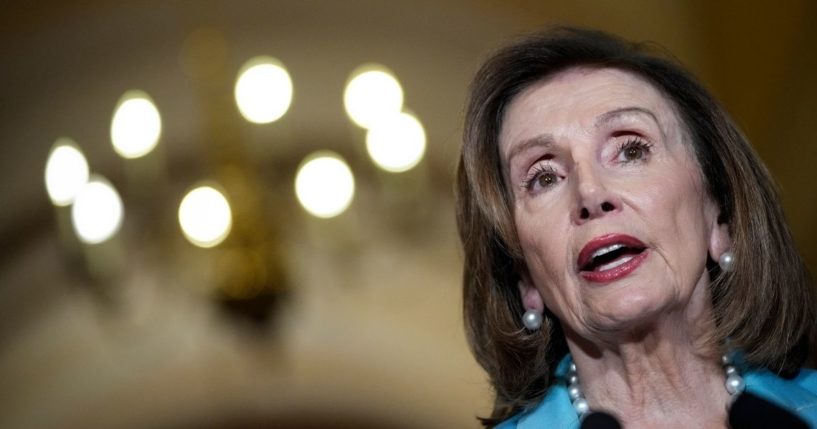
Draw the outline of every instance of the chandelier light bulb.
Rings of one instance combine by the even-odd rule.
[[[425,152],[426,138],[423,126],[416,117],[408,113],[398,113],[379,122],[367,131],[366,145],[369,156],[377,166],[386,171],[395,173],[407,171],[416,166],[422,159]]]
[[[354,178],[348,165],[339,155],[326,151],[314,153],[306,158],[299,168],[295,182],[296,195],[301,205],[308,213],[321,218],[331,218],[344,212],[352,202],[355,190]]]
[[[101,176],[92,175],[90,179],[83,187],[78,194],[71,209],[72,224],[77,235],[82,242],[89,244],[97,244],[107,241],[118,232],[122,224],[124,213],[123,203],[118,193],[108,180]]]
[[[180,204],[178,214],[179,222],[184,236],[193,244],[200,247],[209,248],[220,244],[229,234],[232,224],[232,213],[228,200],[221,191],[211,186],[200,186],[187,193]]]
[[[356,68],[345,88],[344,97],[344,104],[347,114],[354,123],[363,128],[370,128],[385,118],[402,110],[404,94],[401,86],[394,74],[384,67],[376,64],[367,64]]]
[[[248,61],[241,69],[235,85],[234,95],[240,112],[247,121],[259,124],[266,124],[280,119],[289,109],[293,96],[293,85],[289,74],[283,64],[275,58],[267,56],[259,56]]]
[[[159,112],[153,101],[144,91],[132,90],[125,93],[120,100],[113,116],[111,124],[111,140],[116,153],[125,158],[129,159],[138,158],[146,155],[152,151],[158,143],[161,133],[162,124]]]
[[[89,167],[85,157],[75,142],[68,138],[61,137],[53,145],[47,160],[45,170],[45,183],[47,192],[52,203],[58,206],[67,206],[71,204],[89,179]]]

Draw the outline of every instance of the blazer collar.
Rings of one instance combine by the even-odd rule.
[[[810,370],[801,370],[799,375],[791,380],[783,379],[765,369],[753,369],[746,366],[742,356],[738,354],[736,363],[741,368],[746,385],[746,390],[772,401],[781,406],[794,412],[810,422],[817,422],[817,372]],[[544,427],[556,429],[574,429],[579,427],[579,421],[568,395],[566,387],[567,383],[565,378],[572,359],[568,353],[558,364],[555,373],[556,380],[548,390],[542,401],[536,407],[521,413],[498,428],[539,429]]]
[[[578,416],[569,398],[566,387],[567,383],[565,378],[572,359],[568,353],[558,364],[555,373],[555,382],[548,390],[541,403],[534,408],[521,414],[516,425],[516,429],[539,429],[544,427],[556,429],[569,429],[578,428],[579,424]]]

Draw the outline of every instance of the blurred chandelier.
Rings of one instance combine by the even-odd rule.
[[[211,154],[210,170],[186,185],[186,192],[168,191],[161,140],[162,118],[159,108],[147,92],[133,89],[126,91],[116,104],[109,129],[113,151],[122,158],[124,174],[120,185],[126,189],[123,199],[111,180],[92,172],[79,144],[66,136],[56,140],[45,164],[45,188],[54,206],[63,242],[73,261],[82,261],[83,274],[107,296],[106,283],[114,283],[126,273],[129,259],[124,256],[129,236],[122,237],[120,230],[130,222],[140,240],[168,241],[168,234],[184,237],[188,246],[195,246],[201,252],[215,252],[214,299],[230,312],[262,323],[268,320],[274,305],[289,289],[280,238],[281,226],[259,196],[266,185],[241,144],[236,144],[235,108],[251,127],[266,127],[283,120],[295,97],[293,80],[282,61],[266,55],[249,59],[238,71],[231,92],[224,85],[231,80],[227,71],[209,66],[202,57],[219,39],[212,31],[193,33],[188,53],[204,108]],[[365,149],[372,163],[390,175],[409,171],[422,161],[426,144],[425,130],[418,118],[405,107],[402,87],[392,72],[380,64],[364,64],[351,72],[342,100],[349,120],[365,132]],[[304,157],[291,180],[291,189],[304,211],[324,222],[345,212],[355,202],[355,172],[341,155],[329,150],[317,150]],[[172,245],[161,244],[158,254],[173,253]],[[133,219],[126,214],[137,212]]]

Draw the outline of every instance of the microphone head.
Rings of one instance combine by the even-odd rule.
[[[581,422],[580,429],[621,429],[621,425],[615,417],[610,414],[599,411],[592,412],[584,417]]]

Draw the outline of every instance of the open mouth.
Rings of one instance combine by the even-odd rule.
[[[620,243],[616,243],[597,250],[591,255],[588,261],[580,266],[580,271],[605,271],[615,268],[628,262],[644,251],[645,247],[638,246],[634,247],[625,245]]]
[[[584,246],[579,255],[577,263],[580,272],[602,272],[612,270],[638,258],[646,249],[646,245],[642,242],[634,237],[628,235],[618,234],[609,234],[592,240]]]

